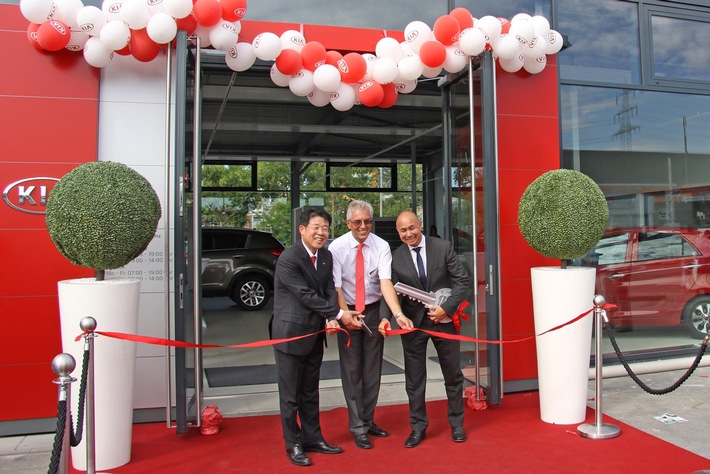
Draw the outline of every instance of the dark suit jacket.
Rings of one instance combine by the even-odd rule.
[[[319,331],[325,327],[326,320],[336,317],[339,311],[337,293],[334,287],[332,271],[332,256],[328,250],[320,249],[317,253],[317,272],[314,267],[308,253],[300,241],[292,247],[286,250],[278,258],[274,281],[274,315],[272,325],[272,338],[277,339],[294,337]],[[322,334],[315,337],[310,337],[287,343],[276,345],[276,349],[282,352],[300,355],[308,354],[316,343],[321,344],[324,338]]]
[[[410,286],[429,291],[434,291],[444,288],[450,288],[452,292],[451,296],[441,305],[447,315],[452,316],[462,301],[466,298],[469,288],[469,275],[455,253],[451,243],[442,239],[426,236],[426,245],[427,288],[422,288],[409,246],[404,243],[393,252],[392,273],[392,279],[393,283],[401,282]],[[403,313],[412,320],[415,327],[419,327],[423,318],[428,311],[422,304],[407,297],[399,297]],[[381,317],[390,317],[387,306],[381,304]]]

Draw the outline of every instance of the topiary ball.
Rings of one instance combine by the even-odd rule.
[[[46,224],[51,239],[61,253],[74,264],[98,270],[114,269],[124,266],[141,254],[153,238],[162,212],[158,197],[151,185],[144,177],[126,165],[112,162],[91,162],[79,166],[64,176],[54,187],[49,196],[46,208]]]
[[[606,228],[608,217],[608,207],[603,192],[592,179],[578,171],[563,169],[546,172],[528,186],[520,199],[518,213],[518,224],[527,243],[542,255],[559,260],[575,259],[585,254],[599,242]]]

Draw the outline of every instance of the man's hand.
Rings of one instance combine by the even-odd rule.
[[[378,331],[382,336],[386,338],[387,336],[386,330],[390,328],[390,324],[389,320],[382,318],[378,327]]]
[[[340,326],[337,320],[333,319],[334,320],[327,321],[326,326],[327,334],[331,335],[335,334],[340,327]]]
[[[428,306],[429,311],[427,315],[431,321],[437,324],[444,318],[447,317],[447,313],[439,306]]]
[[[351,311],[347,310],[349,311],[344,311],[342,316],[340,320],[340,323],[350,330],[359,330],[363,324],[360,313],[355,311]]]
[[[407,317],[405,315],[401,315],[396,320],[397,324],[403,329],[409,330],[414,329],[414,325],[412,321]]]

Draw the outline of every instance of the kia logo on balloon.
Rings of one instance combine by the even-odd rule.
[[[18,180],[5,187],[3,191],[3,199],[7,205],[13,209],[24,213],[33,214],[45,214],[45,209],[49,193],[53,187],[59,180],[58,178],[46,177],[35,177]]]

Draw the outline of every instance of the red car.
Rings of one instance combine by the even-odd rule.
[[[606,312],[614,328],[636,326],[674,326],[682,324],[691,336],[698,339],[704,339],[710,327],[710,230],[679,228],[620,228],[608,230],[594,249],[576,263],[597,268],[596,291],[604,296],[607,302],[615,304],[619,307]]]

